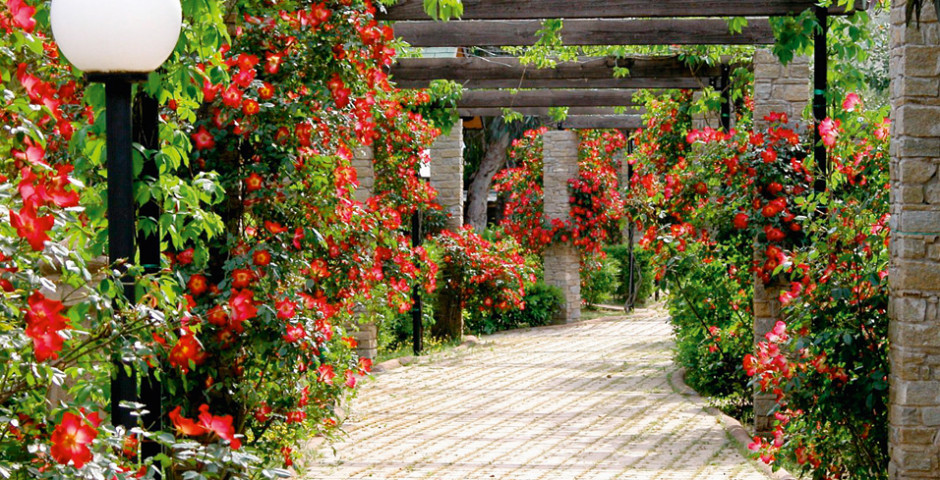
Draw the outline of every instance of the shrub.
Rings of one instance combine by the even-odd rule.
[[[652,296],[655,290],[654,272],[651,262],[653,253],[641,248],[634,248],[634,268],[633,275],[635,296],[634,301],[635,305],[643,304]],[[620,267],[617,278],[618,282],[615,293],[621,301],[628,302],[628,290],[630,286],[629,277],[629,255],[631,247],[625,244],[606,246],[603,251],[610,257],[616,259]]]
[[[618,278],[621,274],[622,267],[619,261],[612,257],[604,255],[592,255],[582,258],[580,271],[581,283],[581,295],[585,304],[589,306],[596,305],[610,298],[620,287]]]
[[[561,309],[564,300],[562,291],[557,287],[538,281],[527,287],[523,298],[524,308],[516,308],[486,316],[470,316],[467,323],[467,327],[470,332],[477,334],[489,334],[500,331],[518,328],[541,326],[550,324],[554,315]]]

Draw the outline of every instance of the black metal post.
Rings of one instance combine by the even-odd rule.
[[[107,179],[109,257],[110,264],[121,260],[131,264],[135,259],[135,237],[136,233],[133,185],[131,103],[131,79],[120,75],[103,77],[106,89]],[[138,423],[129,409],[121,408],[121,402],[138,402],[136,374],[129,366],[118,358],[114,360],[115,373],[111,387],[111,401],[112,423],[131,429]],[[125,297],[133,302],[135,295],[135,287],[133,279],[125,275],[122,279]]]
[[[721,128],[726,132],[730,131],[731,127],[731,96],[730,73],[730,66],[727,64],[722,64],[720,69],[721,75],[720,85],[721,91],[721,99],[720,120]]]
[[[142,92],[138,92],[134,108],[134,141],[148,151],[156,151],[159,147],[159,103],[155,98]],[[159,226],[160,204],[152,197],[149,201],[139,206],[139,216],[153,218],[156,225],[156,231],[149,235],[137,230],[137,240],[140,262],[147,274],[153,274],[160,270],[161,255]],[[162,386],[152,370],[141,379],[140,398],[147,412],[142,418],[143,426],[147,431],[157,431],[162,429]],[[151,154],[143,159],[143,167],[139,180],[159,179],[159,169]],[[151,458],[161,453],[161,446],[154,442],[142,442],[141,449],[143,458]]]
[[[634,226],[631,218],[628,224],[627,229],[628,233],[627,244],[629,249],[628,258],[628,278],[627,301],[625,307],[627,312],[634,311],[636,296],[634,292],[635,288],[634,281],[635,259],[634,246]],[[627,168],[627,179],[625,183],[628,190],[632,184],[633,170],[633,164],[628,163]],[[628,156],[634,152],[634,144],[632,139],[628,139],[627,146]]]
[[[828,64],[827,43],[828,21],[828,7],[815,6],[815,14],[819,26],[814,35],[814,80],[813,113],[815,122],[814,135],[814,157],[816,162],[818,174],[814,183],[814,189],[819,192],[826,190],[827,179],[829,168],[826,147],[822,144],[819,126],[826,117],[827,113],[827,105],[826,94],[828,87]]]
[[[412,297],[413,305],[412,309],[413,335],[413,351],[415,355],[419,355],[423,350],[423,338],[424,334],[423,317],[423,306],[419,286],[415,284],[412,290]],[[416,210],[412,216],[411,237],[412,246],[416,247],[421,244],[421,214],[420,210]]]

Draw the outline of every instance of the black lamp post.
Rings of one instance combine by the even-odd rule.
[[[179,0],[51,0],[50,19],[54,37],[64,56],[79,69],[85,72],[90,82],[104,82],[106,91],[107,185],[109,244],[109,260],[112,264],[121,260],[131,265],[137,262],[135,240],[137,230],[133,186],[131,94],[133,83],[144,80],[166,60],[175,48],[181,30],[182,16]],[[142,388],[144,395],[139,395],[135,372],[128,375],[124,364],[116,358],[111,390],[112,423],[131,429],[138,423],[129,410],[119,407],[122,402],[142,402],[150,412],[148,428],[159,428],[160,406],[159,386],[151,379],[145,379]],[[133,277],[125,276],[122,280],[125,298],[135,302],[135,283]]]

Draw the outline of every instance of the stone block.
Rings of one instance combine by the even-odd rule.
[[[934,205],[940,205],[940,181],[935,179],[926,185],[924,199],[926,203]]]
[[[920,259],[924,257],[926,245],[923,237],[903,235],[897,235],[893,240],[892,245],[892,249],[899,257],[907,259]]]
[[[898,180],[906,184],[920,184],[925,183],[933,177],[936,171],[936,164],[929,161],[917,159],[903,159],[898,162],[898,169],[899,175]],[[928,156],[933,156],[940,157],[940,138],[932,139],[905,138],[897,142],[899,149],[904,152],[905,156],[915,156],[919,157]]]
[[[923,422],[926,427],[940,427],[940,406],[933,407],[922,408],[922,414]],[[930,434],[931,439],[936,434],[937,430],[935,428],[927,430]]]
[[[903,63],[901,67],[905,76],[930,77],[940,75],[940,48],[935,46],[913,45],[907,45],[901,48],[902,52]]]
[[[904,445],[902,446],[897,446],[892,455],[892,461],[896,464],[897,468],[907,471],[917,471],[928,472],[932,471],[936,461],[931,459],[929,455],[925,455],[922,448],[917,448],[913,446]]]
[[[899,321],[892,321],[889,326],[889,338],[891,338],[892,342],[905,347],[914,349],[927,348],[940,348],[940,324],[920,323],[910,323]],[[940,383],[936,386],[940,389]]]
[[[892,289],[896,292],[914,290],[912,291],[933,292],[940,291],[940,264],[932,262],[919,261],[902,259],[895,259],[894,264],[890,270],[889,283]]]
[[[923,186],[901,186],[898,190],[898,197],[902,203],[913,204],[920,204],[924,203],[925,197],[925,191]]]
[[[922,322],[926,319],[927,303],[925,299],[917,297],[906,297],[894,296],[889,303],[889,312],[892,320],[911,323],[918,323]]]
[[[892,404],[889,408],[889,424],[896,426],[919,426],[923,425],[922,420],[922,409],[908,406],[901,406]]]
[[[936,137],[940,136],[940,122],[937,122],[937,118],[940,118],[940,108],[932,106],[916,105],[907,105],[897,109],[895,119],[896,123],[895,127],[897,132],[901,132],[904,136],[921,137]]]
[[[935,210],[913,211],[908,210],[901,213],[900,228],[900,233],[940,233],[940,210]]]

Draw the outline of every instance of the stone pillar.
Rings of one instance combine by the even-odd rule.
[[[570,211],[568,185],[568,180],[578,175],[578,150],[579,142],[577,134],[573,131],[547,131],[544,136],[543,156],[544,160],[543,173],[544,213],[548,220],[556,219],[568,220]],[[552,244],[544,251],[543,260],[545,283],[561,288],[564,296],[564,305],[554,319],[554,323],[570,323],[579,320],[581,299],[580,288],[580,260],[578,250],[569,242]]]
[[[765,334],[771,330],[780,318],[781,304],[779,297],[781,290],[786,290],[779,281],[775,281],[768,285],[764,284],[762,280],[755,275],[753,280],[754,344],[767,340]],[[755,435],[768,436],[772,434],[773,428],[774,416],[770,413],[776,404],[776,398],[774,394],[761,392],[760,388],[755,385],[754,396],[755,420],[754,425]],[[758,252],[755,257],[762,257],[762,253]],[[765,258],[758,258],[762,264]]]
[[[446,228],[453,231],[458,230],[463,224],[463,153],[464,149],[462,120],[458,120],[449,134],[439,136],[429,150],[431,159],[430,166],[430,185],[438,191],[437,201],[448,215]]]
[[[767,124],[762,119],[771,112],[786,113],[792,123],[799,122],[804,110],[811,100],[811,86],[810,57],[798,56],[784,67],[769,49],[760,49],[755,52],[753,61],[754,77],[754,125],[759,128]]]
[[[353,156],[351,163],[357,174],[359,185],[355,192],[355,197],[357,201],[364,202],[373,194],[375,177],[374,170],[374,155],[372,146],[359,146],[354,149]]]
[[[374,167],[374,151],[372,146],[363,146],[354,148],[351,164],[356,171],[359,185],[355,192],[355,199],[360,202],[365,202],[373,195],[375,178]],[[359,358],[368,358],[374,360],[377,356],[377,327],[375,323],[363,323],[365,315],[360,310],[353,321],[347,326],[349,330],[349,336],[355,339],[357,343],[355,350]]]
[[[366,323],[362,324],[356,324],[352,326],[352,331],[349,332],[349,336],[355,339],[357,343],[355,350],[358,357],[363,358],[368,358],[374,361],[377,357],[377,325],[374,323]]]
[[[786,113],[791,124],[800,122],[802,113],[811,100],[810,58],[797,56],[786,66],[782,65],[770,50],[760,49],[755,52],[753,63],[754,73],[754,122],[755,130],[765,129],[768,125],[764,118],[772,112]],[[753,282],[754,342],[766,341],[765,335],[780,319],[779,284],[766,285],[755,275]],[[755,409],[755,433],[759,435],[768,435],[772,432],[774,419],[770,412],[775,404],[775,395],[763,393],[755,386],[754,405]],[[754,253],[760,263],[764,263],[763,251]]]
[[[890,343],[889,474],[890,479],[940,479],[940,306],[940,177],[937,170],[940,163],[940,37],[940,25],[932,2],[924,1],[919,26],[913,20],[908,28],[905,24],[905,0],[896,0],[892,2],[890,66],[893,131],[891,146],[891,242],[889,330]]]
[[[720,111],[707,111],[705,112],[701,112],[695,113],[692,117],[692,129],[701,130],[706,127],[710,127],[716,129],[720,128]],[[699,101],[703,96],[701,91],[694,91],[692,99],[693,103]]]

